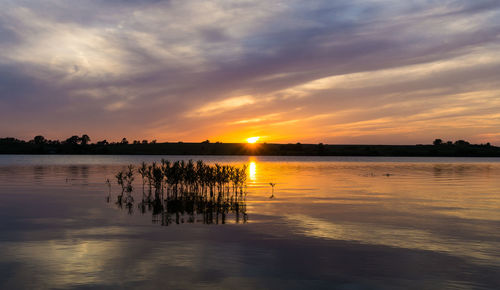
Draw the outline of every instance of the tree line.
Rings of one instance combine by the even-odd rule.
[[[158,143],[154,140],[136,140],[129,142],[125,137],[119,142],[109,142],[103,140],[93,143],[87,133],[80,136],[74,135],[62,141],[56,140],[49,140],[40,135],[36,136],[31,141],[24,141],[14,138],[0,138],[0,154],[87,154],[104,155],[108,154],[121,155],[125,154],[130,155],[247,155],[290,156],[433,156],[466,157],[500,157],[500,148],[489,143],[481,144],[472,144],[466,140],[448,141],[441,139],[436,139],[430,144],[404,145],[371,145],[355,144],[351,145],[309,144],[296,143],[278,144],[261,143],[249,145],[245,143],[233,143],[211,142],[207,140],[200,142],[166,142]]]
[[[436,139],[433,141],[433,145],[437,146],[444,145],[450,146],[454,145],[459,146],[466,146],[471,145],[471,143],[465,140],[458,140],[454,142],[452,141],[447,141],[445,142],[441,139]],[[484,144],[474,144],[472,145],[486,146],[490,146],[492,145],[488,142]]]
[[[41,135],[37,135],[32,140],[26,141],[12,137],[0,138],[0,144],[10,145],[11,144],[24,144],[49,145],[89,145],[93,144],[98,145],[108,145],[125,144],[123,145],[132,144],[156,144],[156,140],[147,141],[146,139],[142,140],[134,140],[130,143],[126,138],[122,138],[121,142],[108,142],[106,139],[91,143],[91,139],[86,133],[80,136],[74,135],[62,141],[58,140],[50,140]]]
[[[93,144],[98,145],[114,145],[121,144],[125,145],[130,144],[156,144],[158,140],[154,140],[148,141],[147,139],[139,140],[134,140],[130,142],[126,138],[122,138],[121,142],[108,142],[106,139],[91,143],[91,139],[88,134],[84,134],[80,136],[74,135],[62,141],[58,140],[50,140],[41,135],[36,135],[33,139],[26,141],[19,139],[11,137],[0,138],[0,145],[20,144],[53,145],[89,145]],[[452,145],[465,146],[469,145],[480,146],[491,146],[490,142],[478,144],[472,144],[465,140],[448,141],[444,141],[440,138],[436,138],[432,143],[434,145]],[[201,142],[201,144],[210,144],[210,140],[206,140]],[[320,149],[325,146],[322,142],[317,145]],[[294,144],[287,144],[292,145],[300,146],[302,143],[298,143]],[[216,144],[221,144],[221,142],[216,142]]]

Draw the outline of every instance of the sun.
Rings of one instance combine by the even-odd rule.
[[[250,143],[256,143],[259,139],[261,137],[249,137],[251,138],[247,138],[247,142]]]

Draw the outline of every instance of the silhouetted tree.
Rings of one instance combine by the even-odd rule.
[[[90,137],[87,135],[85,134],[81,136],[80,139],[81,145],[87,145],[90,141]]]
[[[9,137],[5,137],[7,138],[0,138],[0,145],[2,145],[19,144],[26,143],[24,140],[20,140],[15,138]]]
[[[101,140],[103,141],[99,141],[95,144],[100,145],[106,145],[110,144],[106,141],[108,140]]]
[[[64,143],[74,145],[78,144],[80,140],[80,137],[75,135],[71,137],[67,139],[66,139]]]
[[[470,143],[464,140],[457,140],[456,142],[455,140],[455,145],[459,145],[462,146],[466,145],[470,145]]]
[[[129,144],[128,140],[125,138],[123,138],[121,142],[121,144]]]
[[[37,144],[46,144],[47,142],[47,141],[43,136],[39,135],[37,136],[35,136],[33,140],[34,143]]]
[[[436,139],[433,141],[433,145],[442,145],[443,143],[442,139]]]
[[[146,140],[142,140],[142,144],[148,144],[148,141]]]

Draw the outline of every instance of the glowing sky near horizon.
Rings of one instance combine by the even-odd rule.
[[[201,141],[244,142],[249,137],[260,136],[259,142],[270,142],[404,144],[429,143],[436,138],[447,140],[465,139],[475,143],[490,142],[500,146],[500,0],[425,0],[407,1],[385,0],[264,1],[114,0],[60,1],[0,0],[0,137],[10,136],[25,139],[41,134],[50,139],[64,139],[75,134],[89,134],[93,140],[154,139],[161,141]]]

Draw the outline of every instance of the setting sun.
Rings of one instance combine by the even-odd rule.
[[[247,142],[250,143],[256,143],[259,139],[261,137],[249,137],[251,138],[247,138]]]

